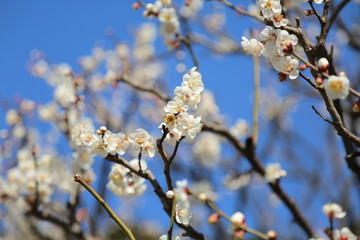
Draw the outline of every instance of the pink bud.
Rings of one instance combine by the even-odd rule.
[[[304,11],[305,16],[310,16],[314,14],[314,11],[309,9],[308,9]]]
[[[324,82],[323,78],[319,77],[318,76],[315,80],[315,82],[319,85],[320,85]]]
[[[186,0],[185,3],[186,6],[189,6],[191,4],[191,0]]]
[[[353,112],[358,113],[360,110],[360,100],[359,100],[355,102],[352,107]]]
[[[218,213],[215,213],[211,214],[208,218],[208,223],[212,225],[217,223],[219,221],[220,215]]]
[[[299,70],[303,71],[304,70],[307,68],[306,64],[302,64],[299,66]]]
[[[135,10],[139,9],[141,5],[138,3],[134,3],[132,7],[133,7],[134,11]]]

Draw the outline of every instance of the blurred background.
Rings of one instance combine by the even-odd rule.
[[[112,59],[119,43],[128,46],[132,55],[132,76],[143,86],[155,86],[173,97],[173,89],[181,84],[183,74],[191,69],[194,64],[187,48],[181,45],[178,49],[168,49],[159,33],[159,24],[157,20],[143,17],[143,9],[133,10],[133,1],[89,1],[79,0],[47,1],[43,0],[29,1],[0,1],[0,87],[1,175],[6,180],[8,170],[17,165],[18,150],[27,145],[12,134],[13,128],[7,124],[5,116],[9,109],[19,109],[24,101],[34,101],[35,109],[22,114],[24,127],[31,133],[31,142],[37,143],[44,152],[55,152],[60,160],[70,165],[73,151],[56,124],[43,122],[37,115],[37,108],[46,104],[52,100],[54,91],[50,83],[36,76],[32,68],[37,61],[44,60],[50,65],[68,64],[74,73],[92,86],[94,76],[105,79],[108,69],[119,63],[119,70],[123,67],[121,61]],[[322,206],[329,202],[339,203],[347,213],[347,217],[334,223],[336,228],[347,226],[360,236],[360,204],[359,179],[347,168],[345,160],[346,154],[342,142],[332,127],[315,113],[311,105],[327,117],[325,105],[317,93],[301,78],[280,82],[277,74],[265,58],[260,58],[260,69],[261,73],[260,130],[257,155],[264,165],[278,161],[287,172],[287,176],[280,181],[288,195],[292,198],[318,235],[323,236],[322,230],[328,226],[328,219],[322,212]],[[245,16],[241,16],[217,1],[193,1],[201,3],[195,14],[182,22],[181,34],[190,34],[193,40],[193,49],[198,60],[207,96],[203,98],[202,114],[206,113],[206,106],[211,105],[210,113],[202,119],[231,128],[237,126],[239,139],[244,142],[252,133],[253,89],[253,57],[244,54],[240,44],[242,36],[259,39],[259,33],[265,26]],[[251,168],[248,162],[224,139],[216,136],[215,145],[219,152],[210,151],[214,143],[206,140],[215,136],[211,133],[202,133],[193,141],[184,141],[181,145],[172,169],[174,180],[188,179],[190,190],[212,194],[220,208],[229,215],[237,211],[244,212],[248,226],[264,232],[270,229],[277,231],[280,239],[306,239],[304,232],[295,224],[292,216],[284,205],[271,191],[267,185]],[[130,129],[145,128],[155,139],[161,136],[159,126],[163,120],[163,103],[150,94],[144,94],[123,83],[116,85],[109,84],[93,92],[84,90],[84,115],[92,119],[96,128],[105,125],[113,131],[131,132]],[[157,239],[167,231],[169,219],[149,183],[144,195],[132,198],[119,198],[106,188],[107,176],[113,164],[96,157],[92,166],[95,177],[92,185],[124,220],[139,239]],[[355,42],[359,40],[359,3],[352,0],[340,15],[327,39],[327,46],[332,46],[336,70],[346,72],[353,88],[358,89],[360,81],[358,63],[359,49]],[[103,210],[88,193],[83,192],[78,207],[78,215],[84,214],[83,230],[103,239],[122,239],[115,225]],[[225,220],[214,226],[207,225],[207,217],[213,212],[194,200],[192,205],[193,215],[191,225],[211,239],[231,239],[230,226]],[[294,23],[294,16],[300,16],[307,36],[315,41],[320,28],[314,16],[305,17],[303,11],[309,7],[307,3],[299,3],[294,0],[283,1],[288,9],[288,19]],[[19,227],[16,234],[10,223],[18,220],[9,215],[9,207],[5,200],[1,206],[2,216],[0,232],[4,239],[23,239],[25,228]],[[146,59],[136,56],[139,34],[146,31],[155,32],[156,38],[151,42],[152,48],[151,58]],[[350,97],[341,103],[346,124],[351,131],[358,135],[359,114],[352,112],[352,105],[357,99]],[[162,162],[157,154],[154,159],[147,159],[149,167],[165,189],[165,181],[162,171]],[[49,225],[41,221],[37,227],[42,233],[31,239],[59,239],[48,229]],[[57,191],[50,197],[52,201],[65,205],[70,196]],[[93,68],[86,58],[95,56],[97,51],[105,54],[100,64]],[[233,4],[252,11],[256,7],[253,1],[233,1]],[[62,181],[71,187],[76,188],[71,175],[64,174]],[[179,11],[186,7],[183,1],[173,1]],[[181,229],[175,227],[175,233],[181,234]],[[351,41],[349,31],[356,38]],[[305,69],[304,74],[310,77],[310,73]],[[255,239],[249,235],[244,239]]]

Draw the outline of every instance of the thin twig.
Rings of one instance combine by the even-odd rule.
[[[231,223],[235,227],[245,231],[264,240],[267,240],[268,238],[269,237],[265,234],[253,229],[237,223],[232,221],[230,217],[225,214],[221,209],[216,206],[214,202],[209,199],[204,200],[206,201],[202,201],[203,202],[210,208],[215,211],[218,215],[222,217]],[[199,196],[198,196],[191,191],[189,190],[191,196],[192,196],[201,201],[200,199]]]
[[[93,195],[93,196],[103,207],[108,213],[110,217],[114,220],[125,233],[130,240],[135,240],[135,238],[132,233],[131,231],[122,221],[113,211],[105,201],[98,195],[96,191],[85,182],[79,175],[75,175],[74,177],[74,181],[80,183],[89,193]]]
[[[259,129],[259,114],[260,94],[260,67],[259,60],[258,56],[253,56],[254,71],[254,75],[253,79],[254,83],[254,96],[253,115],[253,142],[254,146],[256,146],[258,141]]]
[[[335,124],[333,122],[329,120],[325,117],[319,112],[318,111],[313,105],[311,107],[317,115],[318,115],[325,121],[331,124],[331,125]]]

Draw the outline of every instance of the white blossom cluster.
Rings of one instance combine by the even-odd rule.
[[[127,168],[123,166],[118,164],[114,164],[109,175],[109,181],[107,185],[107,188],[114,192],[117,196],[124,197],[131,197],[140,195],[144,193],[146,189],[145,179],[133,173]],[[146,162],[140,159],[140,164],[138,158],[133,160],[128,163],[136,170],[139,170],[139,163],[141,166],[141,170],[146,170],[147,166]]]
[[[242,37],[243,41],[241,43],[245,53],[257,56],[263,55],[268,59],[276,70],[287,76],[291,79],[296,79],[299,74],[298,68],[299,64],[298,60],[288,55],[288,53],[295,51],[295,47],[298,42],[298,38],[294,34],[290,34],[288,31],[279,29],[280,27],[285,26],[290,22],[281,15],[282,7],[279,0],[259,0],[259,4],[261,8],[261,12],[264,17],[270,19],[275,27],[267,26],[262,31],[260,35],[260,41],[253,39],[248,40],[246,37]]]
[[[269,59],[274,68],[278,71],[287,76],[291,79],[296,79],[299,74],[298,68],[299,64],[298,60],[290,56],[287,56],[287,52],[288,53],[295,50],[295,47],[298,42],[297,38],[294,34],[290,34],[286,30],[276,29],[267,25],[264,30],[260,33],[261,42],[255,39],[251,39],[250,41],[245,37],[243,37],[243,41],[241,43],[244,49],[245,53],[255,55],[257,56],[262,55]]]
[[[10,199],[16,200],[20,196],[25,196],[34,202],[37,197],[38,201],[46,203],[49,202],[54,191],[54,186],[59,184],[60,177],[57,171],[60,168],[55,168],[56,164],[55,157],[53,154],[44,154],[35,157],[29,147],[24,147],[17,152],[17,160],[18,162],[16,166],[11,168],[7,171],[7,177],[0,186],[2,195],[6,195]]]
[[[346,213],[340,205],[336,203],[328,203],[323,206],[322,210],[325,215],[330,219],[341,219],[345,217]],[[347,227],[342,227],[344,228],[334,230],[333,235],[333,239],[338,240],[356,240],[359,238]],[[324,238],[311,238],[308,240],[324,240]]]
[[[80,147],[84,147],[90,150],[93,155],[98,155],[105,158],[109,154],[115,154],[124,155],[128,147],[130,147],[137,153],[141,152],[145,156],[153,157],[155,154],[154,141],[153,137],[148,134],[144,129],[139,128],[134,132],[126,136],[123,132],[113,133],[105,127],[101,127],[100,129],[95,132],[94,126],[92,124],[91,120],[87,119],[81,119],[71,130],[71,139],[75,146]]]
[[[180,24],[175,8],[171,6],[172,4],[171,0],[158,0],[153,3],[150,3],[146,4],[143,14],[146,17],[157,17],[161,24],[160,29],[160,33],[164,38],[165,43],[170,47],[172,43],[175,35],[179,32]]]
[[[197,110],[197,105],[201,99],[201,94],[204,89],[204,87],[201,74],[196,70],[196,66],[189,71],[191,72],[184,74],[183,79],[181,86],[177,86],[174,91],[175,97],[170,101],[167,104],[164,108],[164,110],[167,114],[164,119],[164,122],[160,126],[160,127],[164,126],[169,131],[166,137],[167,142],[174,144],[177,141],[183,136],[187,138],[191,139],[195,138],[196,134],[200,132],[202,126],[201,121],[201,117],[195,117],[187,111],[192,110]]]

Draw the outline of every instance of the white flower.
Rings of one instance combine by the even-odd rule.
[[[105,146],[105,150],[109,153],[113,154],[117,153],[120,155],[124,155],[125,153],[126,148],[129,146],[129,142],[126,140],[125,135],[126,134],[120,133],[116,133],[118,134],[112,133],[113,132],[107,130],[104,135],[103,140],[106,147]]]
[[[177,222],[184,225],[188,225],[190,220],[192,216],[192,214],[188,205],[183,203],[184,202],[179,202],[181,203],[176,204],[175,209],[175,218]]]
[[[189,203],[189,197],[187,187],[188,181],[185,179],[181,180],[179,180],[175,182],[176,186],[175,190],[176,196],[179,202],[182,202],[186,204],[184,205],[188,205]]]
[[[182,133],[185,137],[192,139],[195,138],[196,134],[200,132],[202,127],[201,121],[201,117],[196,117],[196,119],[193,115],[186,113],[188,112],[183,112],[178,115],[177,116],[177,122],[178,128]]]
[[[184,104],[184,103],[181,99],[177,99],[173,101],[169,101],[165,107],[164,106],[164,111],[168,113],[179,114],[177,113],[183,112],[188,110],[188,106]]]
[[[173,37],[174,35],[175,34],[179,32],[180,25],[179,21],[173,21],[171,22],[165,22],[161,24],[160,29],[160,33],[165,39],[169,39]]]
[[[286,31],[285,30],[281,30],[277,35],[276,44],[278,48],[278,53],[280,56],[284,56],[284,52],[288,51],[289,50],[293,50],[295,45],[298,43],[298,39],[294,34],[290,34]]]
[[[290,79],[295,79],[298,77],[299,73],[299,72],[298,68],[299,64],[298,60],[293,58],[289,56],[285,56],[287,57],[279,57],[270,59],[272,64],[276,70],[281,72],[289,76]]]
[[[51,102],[45,105],[39,105],[37,110],[40,118],[45,121],[49,121],[55,119],[57,115],[58,108],[57,104]]]
[[[168,240],[168,235],[163,235],[158,239],[161,240]],[[173,236],[172,239],[176,240],[180,240],[182,239],[178,236],[175,236],[175,239]]]
[[[240,138],[244,136],[248,133],[249,129],[249,127],[247,123],[244,119],[238,119],[235,124],[235,125],[230,128],[230,130],[231,134],[238,138]]]
[[[348,227],[344,227],[340,230],[335,230],[335,239],[338,240],[357,240],[357,236],[351,232],[351,231]]]
[[[131,133],[128,137],[129,142],[137,149],[144,148],[149,140],[150,138],[150,134],[149,136],[148,132],[141,128],[135,131],[135,133]]]
[[[197,108],[197,104],[201,101],[201,95],[198,93],[191,90],[188,86],[184,86],[180,87],[179,86],[175,88],[174,93],[176,95],[173,101],[182,100],[184,104],[188,105],[188,108],[194,110],[198,109]]]
[[[9,109],[6,114],[6,115],[5,119],[7,124],[10,125],[15,125],[21,123],[21,118],[17,110],[15,109]]]
[[[262,43],[255,39],[251,39],[249,40],[245,37],[243,35],[241,44],[244,49],[244,52],[249,55],[260,56],[262,53],[264,49],[264,47]]]
[[[274,14],[279,13],[280,13],[282,8],[280,2],[280,0],[260,0],[259,3],[262,8],[262,13],[265,18],[269,18],[273,16]]]
[[[81,119],[71,130],[71,138],[74,143],[79,146],[84,145],[91,145],[90,143],[92,140],[93,136],[90,136],[95,133],[94,128],[90,119]]]
[[[176,12],[174,8],[162,8],[160,12],[158,17],[160,22],[165,23],[169,23],[178,21],[177,19]]]
[[[204,86],[202,80],[202,76],[197,70],[196,72],[196,67],[193,67],[188,73],[184,74],[182,79],[183,81],[181,85],[182,86],[186,86],[190,88],[194,93],[196,93],[200,94],[204,90]]]
[[[118,164],[112,166],[111,171],[109,175],[109,182],[106,186],[117,195],[121,197],[128,197],[137,196],[143,194],[146,189],[145,180],[133,173],[127,168]],[[130,161],[130,165],[137,170],[139,169],[139,164],[138,159],[133,159],[135,160]],[[147,165],[145,161],[141,161],[140,163],[142,171],[147,169]]]
[[[271,163],[273,164],[268,164],[265,170],[265,174],[264,177],[267,182],[273,183],[277,182],[275,181],[281,178],[281,177],[285,177],[287,173],[286,172],[285,170],[281,169],[281,165],[278,163]]]
[[[277,13],[275,14],[270,18],[274,25],[274,26],[278,28],[282,26],[286,26],[289,22],[281,13]]]
[[[327,215],[330,218],[336,218],[341,219],[345,217],[346,216],[346,212],[344,212],[342,208],[339,204],[335,203],[328,203],[324,205],[322,211],[323,209],[323,213]]]
[[[314,0],[314,2],[318,4],[322,4],[324,0]]]
[[[326,91],[330,99],[334,100],[337,99],[344,99],[348,96],[349,92],[349,79],[345,76],[337,76],[331,75],[328,80],[324,82]]]

